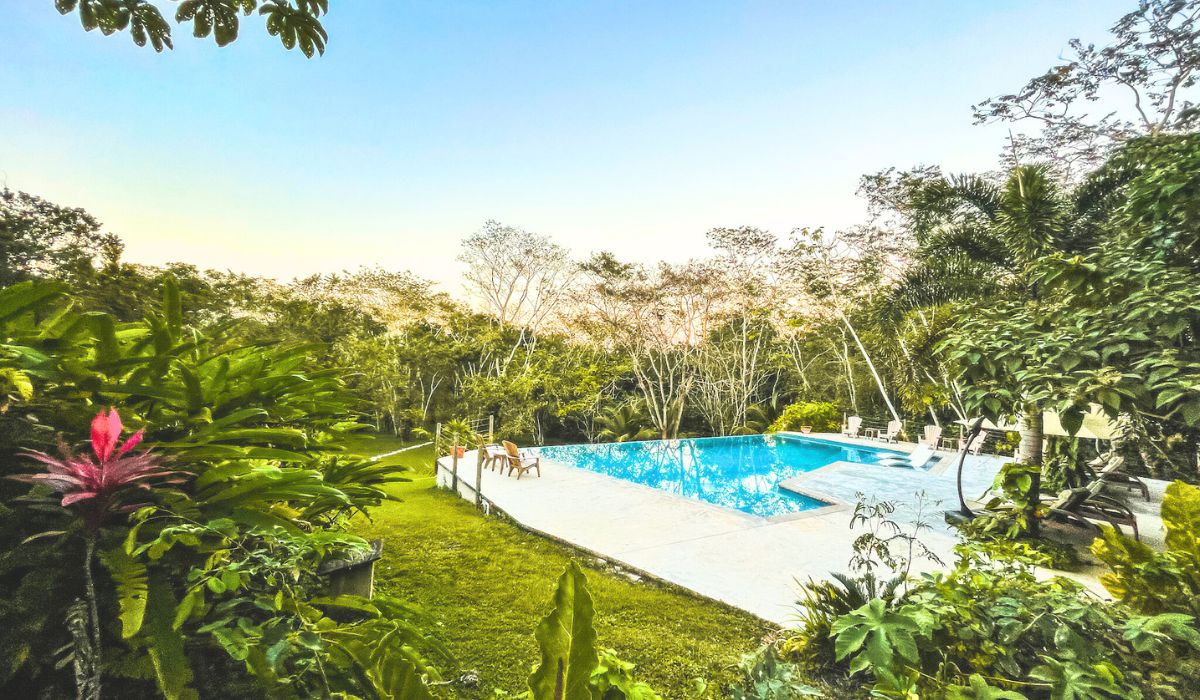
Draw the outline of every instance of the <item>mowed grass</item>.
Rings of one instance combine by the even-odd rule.
[[[531,665],[539,658],[532,630],[548,609],[557,578],[573,557],[585,568],[596,609],[596,625],[600,645],[615,649],[623,659],[637,664],[637,674],[667,698],[689,697],[695,678],[705,678],[713,691],[738,677],[733,667],[740,654],[753,650],[773,628],[747,613],[651,582],[636,582],[622,574],[600,569],[588,556],[527,532],[497,518],[486,518],[471,504],[434,487],[431,449],[425,446],[387,459],[413,468],[413,482],[392,489],[403,501],[383,505],[355,526],[362,536],[384,540],[384,557],[377,567],[377,590],[420,605],[434,624],[435,633],[456,657],[457,667],[446,674],[474,671],[482,681],[477,689],[456,688],[457,698],[491,698],[495,688],[512,692],[524,690]],[[402,446],[396,439],[358,439],[347,445],[356,453],[373,456]]]

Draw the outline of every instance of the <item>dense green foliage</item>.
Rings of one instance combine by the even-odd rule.
[[[829,673],[831,658],[851,676],[869,677],[874,693],[884,697],[979,697],[1034,698],[1176,698],[1200,684],[1200,667],[1195,661],[1200,642],[1195,616],[1178,613],[1141,615],[1124,607],[1101,604],[1079,584],[1063,578],[1042,579],[1019,557],[997,562],[979,545],[960,545],[958,560],[948,572],[925,574],[902,590],[894,585],[871,590],[874,596],[862,602],[862,583],[846,578],[842,587],[808,585],[808,623],[785,648],[799,653],[807,668]]]
[[[1123,536],[1110,527],[1104,528],[1102,537],[1093,542],[1092,552],[1112,570],[1100,579],[1110,593],[1119,601],[1144,614],[1181,613],[1200,619],[1200,488],[1176,481],[1168,487],[1162,506],[1162,518],[1166,530],[1165,551],[1157,551],[1145,544]]]
[[[809,427],[815,432],[836,432],[841,427],[841,415],[836,405],[828,402],[799,402],[787,406],[781,414],[768,428],[768,432],[789,431],[797,431],[804,427]]]
[[[150,682],[168,697],[244,693],[236,688],[252,675],[279,696],[306,696],[343,690],[389,698],[398,688],[409,688],[399,697],[423,697],[422,675],[437,678],[421,652],[439,653],[412,624],[413,612],[396,601],[322,598],[324,583],[313,573],[323,560],[367,544],[342,528],[347,517],[389,498],[381,487],[400,478],[396,471],[338,457],[334,443],[343,432],[359,427],[336,369],[313,370],[309,346],[244,346],[216,330],[202,334],[184,324],[178,287],[168,279],[160,306],[139,322],[121,323],[101,312],[77,312],[59,284],[25,282],[0,291],[0,366],[16,392],[8,396],[2,420],[6,469],[10,475],[34,467],[14,449],[49,445],[58,435],[73,443],[97,407],[118,406],[128,421],[145,428],[148,445],[192,477],[179,486],[149,488],[141,508],[100,522],[76,517],[36,486],[25,500],[4,507],[0,575],[5,591],[1,645],[11,662],[0,681],[18,695],[35,686],[69,696],[71,679],[62,675],[56,650],[73,648],[77,668],[102,659],[102,673],[130,692]],[[76,596],[101,599],[95,638],[83,648],[62,624]],[[90,562],[95,547],[111,579],[99,581],[100,595],[79,591],[80,580],[61,574],[74,561]],[[344,624],[339,609],[349,610],[362,621]]]
[[[1021,692],[1025,697],[1174,697],[1199,681],[1195,664],[1178,664],[1200,647],[1193,647],[1194,618],[1183,619],[1182,634],[1165,633],[1160,657],[1144,653],[1129,640],[1148,623],[1157,628],[1164,622],[1131,617],[1121,609],[1095,604],[1079,585],[1064,579],[1039,581],[1030,569],[1018,564],[1000,564],[968,549],[950,572],[927,575],[905,595],[890,601],[877,598],[834,623],[837,659],[850,661],[850,673],[870,670],[880,691],[901,693],[916,689],[935,696],[943,692],[962,692],[976,672],[989,680],[989,684]]]

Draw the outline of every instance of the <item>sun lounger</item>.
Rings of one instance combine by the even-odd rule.
[[[1149,489],[1145,482],[1140,479],[1121,470],[1124,465],[1124,458],[1118,455],[1107,457],[1100,457],[1088,464],[1086,468],[1093,479],[1098,479],[1108,486],[1117,486],[1139,490],[1147,501],[1149,500]]]
[[[933,448],[927,445],[921,444],[911,454],[901,457],[894,457],[882,459],[877,463],[884,466],[905,468],[922,469],[932,461],[935,457]]]
[[[1140,539],[1136,517],[1128,507],[1118,501],[1099,494],[1098,490],[1104,486],[1102,480],[1096,480],[1089,487],[1070,489],[1064,491],[1046,507],[1047,519],[1081,526],[1098,531],[1099,527],[1092,520],[1104,521],[1120,531],[1120,525],[1128,525],[1131,529],[1135,539]]]

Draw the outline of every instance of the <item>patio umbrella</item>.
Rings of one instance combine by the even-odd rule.
[[[1064,428],[1057,412],[1047,410],[1043,414],[1043,434],[1049,436],[1066,436],[1084,439],[1111,440],[1117,429],[1115,424],[1096,404],[1092,404],[1084,416],[1082,425],[1073,436]],[[1020,432],[1020,424],[1008,423],[998,425],[990,420],[984,419],[982,429],[990,431],[1005,431]],[[970,424],[970,419],[961,419],[953,422],[964,426]]]

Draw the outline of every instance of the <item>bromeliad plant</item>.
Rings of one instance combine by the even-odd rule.
[[[144,431],[140,430],[118,445],[124,426],[116,410],[98,412],[91,424],[91,447],[93,455],[77,454],[62,442],[59,458],[40,451],[27,451],[25,455],[47,466],[46,473],[10,475],[10,479],[46,487],[61,495],[61,507],[70,509],[79,516],[81,534],[86,542],[83,567],[89,634],[87,654],[77,648],[75,658],[77,680],[81,697],[99,698],[101,690],[102,637],[93,567],[101,530],[110,519],[134,511],[146,504],[144,497],[154,484],[181,483],[187,473],[165,468],[162,459],[148,452],[132,452],[143,440]],[[49,532],[42,535],[60,535],[64,532]]]
[[[65,508],[75,506],[82,518],[86,530],[92,537],[113,515],[133,512],[142,504],[136,497],[145,493],[153,483],[180,483],[185,473],[166,468],[163,459],[148,452],[132,452],[143,440],[145,430],[139,430],[120,444],[120,437],[124,427],[118,411],[107,410],[97,413],[92,422],[90,446],[95,458],[86,454],[77,455],[64,442],[60,446],[60,458],[38,451],[25,451],[25,455],[48,466],[46,473],[9,476],[13,480],[45,486],[62,495],[61,506]]]

